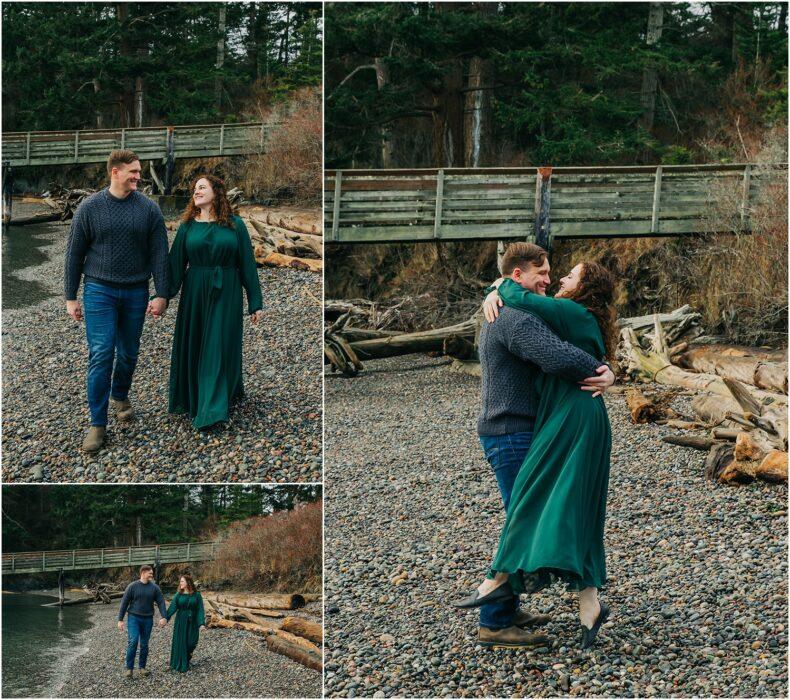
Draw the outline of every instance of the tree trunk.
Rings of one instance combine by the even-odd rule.
[[[322,644],[323,638],[323,628],[320,623],[296,617],[289,616],[283,620],[280,629],[305,638],[318,645]]]
[[[392,141],[393,137],[391,130],[382,125],[380,133],[380,148],[381,168],[388,169],[394,167],[393,162],[393,158],[394,146]],[[374,58],[374,64],[378,91],[380,92],[390,83],[390,74],[388,65],[380,57]]]
[[[215,106],[218,113],[221,109],[223,85],[222,75],[221,73],[224,65],[226,32],[226,7],[223,1],[218,5],[218,22],[216,67],[215,88]]]
[[[493,78],[492,62],[475,56],[470,59],[465,99],[464,120],[464,167],[480,167],[493,165],[491,92],[488,85]],[[496,3],[484,3],[485,7],[496,12],[497,7]]]
[[[123,128],[132,126],[132,120],[134,96],[134,82],[131,76],[127,75],[121,79],[122,91],[118,98],[119,124]],[[130,3],[119,2],[115,4],[117,22],[120,35],[119,50],[121,57],[129,59],[132,55],[132,46],[128,26],[129,11]]]
[[[643,73],[641,96],[642,115],[639,120],[639,126],[652,133],[654,123],[656,94],[658,81],[656,67],[652,58],[645,67]],[[657,44],[661,38],[663,22],[663,2],[651,2],[649,8],[646,44],[648,48]]]

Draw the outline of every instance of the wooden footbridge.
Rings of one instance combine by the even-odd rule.
[[[14,168],[26,166],[98,163],[106,162],[110,150],[128,148],[134,150],[142,160],[165,160],[170,156],[177,158],[198,158],[259,153],[265,150],[269,134],[278,125],[271,123],[253,122],[248,123],[149,127],[108,129],[91,129],[71,131],[43,131],[11,132],[2,134],[2,157],[4,165]]]
[[[172,563],[181,563],[210,560],[214,558],[219,545],[214,541],[204,542],[138,546],[114,548],[66,550],[9,553],[2,553],[2,575],[27,574],[55,571],[97,569]]]
[[[325,228],[330,243],[382,243],[408,241],[507,239],[530,240],[550,249],[553,240],[563,238],[676,236],[716,231],[748,232],[751,226],[750,215],[770,187],[787,187],[787,164],[717,164],[713,165],[446,169],[390,170],[330,170],[325,172]],[[722,225],[723,212],[732,212]]]

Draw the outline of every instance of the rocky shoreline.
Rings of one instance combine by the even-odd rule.
[[[79,447],[89,423],[84,389],[87,358],[84,326],[67,318],[61,296],[62,265],[69,230],[63,225],[51,224],[51,244],[41,249],[49,258],[44,263],[13,272],[18,278],[39,281],[53,296],[39,303],[3,311],[3,479],[7,482],[307,482],[321,479],[321,275],[292,269],[259,268],[258,272],[264,297],[263,319],[256,328],[245,319],[243,345],[245,396],[233,407],[230,424],[198,432],[187,417],[167,413],[167,390],[171,348],[178,298],[161,321],[146,320],[131,397],[139,416],[129,426],[109,421],[107,446],[95,456],[84,455]]]
[[[558,584],[530,598],[527,607],[553,615],[544,631],[554,639],[548,646],[526,651],[488,651],[476,644],[477,613],[453,610],[447,602],[474,588],[486,571],[504,517],[491,467],[485,462],[475,430],[480,380],[447,370],[446,360],[412,356],[372,362],[353,380],[327,374],[325,395],[327,418],[325,475],[329,485],[325,520],[326,692],[329,697],[556,697],[560,696],[659,697],[787,697],[787,486],[757,482],[741,487],[714,485],[704,479],[704,453],[662,443],[660,438],[675,431],[662,425],[632,425],[621,393],[605,397],[614,433],[606,531],[608,583],[601,596],[613,612],[592,650],[580,651],[576,596]],[[672,406],[688,413],[689,396],[679,396]]]
[[[147,667],[152,673],[144,679],[136,672],[132,680],[124,677],[124,657],[127,634],[117,629],[117,605],[86,605],[93,627],[84,633],[87,651],[73,663],[57,693],[57,697],[189,697],[321,697],[322,673],[306,668],[286,657],[270,652],[261,637],[244,631],[220,629],[209,629],[201,632],[199,643],[193,658],[193,668],[184,674],[168,670],[172,628],[172,623],[163,628],[155,626],[150,641]]]

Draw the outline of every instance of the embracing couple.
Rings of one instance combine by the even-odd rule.
[[[246,292],[251,323],[257,324],[262,316],[262,295],[250,239],[243,221],[232,213],[223,181],[208,173],[194,180],[191,197],[169,254],[165,221],[157,204],[137,190],[141,175],[141,161],[132,150],[111,151],[107,164],[110,186],[86,198],[77,209],[72,222],[66,254],[64,279],[67,314],[76,321],[85,320],[88,349],[87,391],[91,425],[83,443],[83,451],[95,454],[104,443],[110,403],[119,422],[132,420],[134,411],[129,395],[146,314],[157,319],[165,314],[170,300],[181,292],[172,348],[169,387],[169,412],[190,415],[197,430],[228,420],[230,403],[243,395],[242,374],[242,286]],[[84,281],[82,305],[76,297],[82,277]],[[149,279],[153,276],[155,295],[149,299]]]
[[[200,630],[205,628],[205,614],[202,596],[196,589],[192,577],[187,574],[180,576],[178,590],[167,608],[160,588],[153,580],[153,568],[147,564],[140,568],[140,579],[128,585],[122,598],[118,617],[118,628],[123,632],[125,615],[128,641],[125,657],[125,677],[132,678],[135,661],[139,650],[139,674],[144,677],[151,674],[146,667],[150,637],[153,627],[155,609],[159,610],[161,616],[159,626],[164,628],[175,615],[169,665],[170,669],[182,672],[189,670],[192,656],[198,643]]]
[[[484,302],[485,319],[478,342],[482,373],[482,409],[478,421],[478,431],[485,455],[494,470],[507,514],[490,571],[475,591],[453,604],[460,608],[480,607],[479,643],[494,647],[525,647],[548,643],[546,635],[529,633],[525,629],[548,623],[549,615],[533,615],[519,608],[520,593],[535,593],[559,579],[578,594],[582,649],[591,646],[610,609],[598,600],[598,591],[605,583],[604,527],[611,449],[611,429],[602,394],[616,379],[604,358],[612,362],[617,341],[613,274],[595,262],[580,263],[563,279],[556,297],[546,297],[550,268],[546,251],[532,243],[511,243],[502,260],[502,276]]]

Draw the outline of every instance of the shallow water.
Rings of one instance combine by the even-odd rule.
[[[58,689],[65,679],[68,668],[88,648],[81,633],[90,627],[90,606],[42,607],[44,603],[53,602],[56,598],[37,594],[2,594],[2,697],[50,697],[56,694]]]
[[[40,282],[21,279],[17,274],[26,268],[40,265],[48,261],[49,257],[42,249],[50,245],[58,237],[68,235],[68,229],[61,224],[51,223],[33,224],[35,225],[3,227],[2,234],[2,309],[17,309],[36,304],[55,295],[49,288]],[[34,205],[14,203],[14,216],[27,216],[43,210]]]

